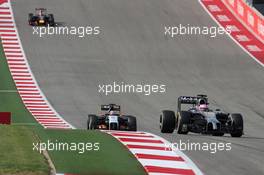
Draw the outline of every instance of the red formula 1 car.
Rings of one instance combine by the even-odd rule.
[[[52,14],[47,14],[47,10],[44,8],[36,8],[35,10],[35,14],[31,13],[29,13],[28,17],[28,21],[29,25],[34,26],[55,26],[55,24],[54,15]]]

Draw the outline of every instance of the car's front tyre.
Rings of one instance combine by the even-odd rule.
[[[231,114],[230,118],[231,117],[232,124],[231,125],[231,129],[230,133],[232,137],[241,137],[243,134],[243,118],[241,114]]]
[[[188,134],[188,126],[190,123],[191,113],[187,111],[180,111],[179,113],[178,111],[177,118],[177,133],[180,134]]]
[[[174,129],[175,129],[175,125],[176,121],[175,113],[174,111],[164,110],[163,110],[161,115],[160,116],[160,129],[162,133],[173,133]]]
[[[97,125],[98,117],[95,115],[88,115],[87,125],[87,129],[90,130],[92,130],[97,129]]]
[[[130,131],[137,131],[137,122],[136,117],[132,116],[125,116],[125,117],[127,120],[127,130]]]

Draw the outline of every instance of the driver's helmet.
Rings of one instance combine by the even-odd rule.
[[[205,111],[208,110],[209,106],[207,102],[205,101],[207,100],[201,99],[200,98],[198,105],[197,104],[197,109],[201,111]]]
[[[116,111],[111,110],[109,113],[109,115],[118,115],[120,114]]]
[[[39,10],[39,16],[42,16],[43,12],[42,14],[42,10]]]

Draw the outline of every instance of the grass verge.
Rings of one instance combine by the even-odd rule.
[[[24,175],[49,175],[49,168],[45,159],[42,155],[37,152],[33,151],[32,147],[32,143],[38,141],[31,128],[23,126],[16,126],[0,125],[0,140],[1,138],[0,145],[0,174],[3,175],[9,174]]]
[[[111,136],[105,133],[98,131],[74,130],[38,130],[43,142],[48,143],[48,139],[50,143],[62,143],[68,145],[78,145],[76,151],[63,150],[49,151],[49,154],[54,163],[56,167],[57,172],[65,172],[74,174],[97,175],[144,175],[145,173],[144,169],[140,164],[134,157],[120,142],[116,140]],[[89,146],[89,150],[90,148],[95,149],[94,143],[99,143],[99,150],[97,151],[93,150],[89,151],[85,150],[83,145],[87,143],[93,145],[92,147]]]

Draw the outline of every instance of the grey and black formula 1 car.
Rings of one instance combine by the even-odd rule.
[[[55,26],[55,24],[54,15],[52,14],[47,14],[47,10],[44,8],[36,8],[35,10],[35,14],[31,13],[29,13],[28,17],[28,21],[29,25],[34,26]]]
[[[241,114],[237,113],[230,114],[224,112],[219,109],[213,110],[209,108],[208,99],[206,95],[198,95],[194,97],[186,96],[180,96],[178,99],[177,115],[174,111],[164,110],[160,116],[160,128],[162,133],[172,133],[176,129],[178,134],[186,134],[189,132],[208,134],[216,136],[222,136],[226,133],[230,133],[232,137],[241,137],[243,134],[243,118]],[[183,104],[187,104],[188,105],[186,110],[182,110]]]
[[[113,104],[110,104],[106,105],[101,105],[101,113],[103,113],[99,115],[91,114],[88,115],[87,128],[89,130],[97,129],[106,130],[114,130],[133,131],[137,131],[137,124],[136,117],[129,115],[122,115],[121,112],[121,108],[119,105]]]

